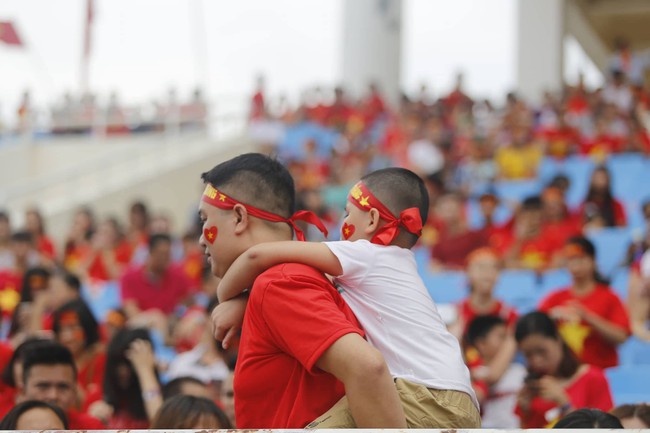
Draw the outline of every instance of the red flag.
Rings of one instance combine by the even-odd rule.
[[[85,59],[89,59],[91,48],[91,39],[92,27],[94,15],[94,4],[93,0],[87,0],[86,19],[85,25],[84,40],[83,54]]]
[[[12,22],[0,22],[0,41],[5,43],[9,45],[20,46],[24,46]]]

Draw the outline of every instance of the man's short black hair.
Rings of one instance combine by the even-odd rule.
[[[288,170],[277,160],[259,153],[246,153],[221,163],[201,175],[202,180],[218,189],[222,189],[238,201],[281,216],[287,218],[295,212],[295,191],[294,182]]]
[[[51,366],[58,365],[69,365],[73,370],[73,376],[76,380],[77,371],[73,356],[69,349],[59,343],[54,341],[50,341],[32,346],[25,350],[23,357],[23,384],[27,383],[30,372],[33,367],[43,365]]]
[[[485,338],[496,326],[506,326],[506,323],[504,319],[495,315],[482,315],[484,316],[479,316],[472,320],[468,326],[466,333],[466,339],[469,344],[475,346],[478,340]]]
[[[162,243],[172,244],[172,240],[170,235],[161,233],[156,233],[158,234],[154,234],[149,237],[148,245],[149,251],[151,251],[158,245]]]
[[[393,167],[378,170],[370,173],[363,177],[362,180],[369,190],[392,212],[395,217],[399,217],[400,213],[406,209],[415,207],[418,208],[423,224],[427,222],[429,209],[429,198],[427,190],[422,179],[412,171],[402,168]],[[418,237],[403,230],[401,231],[411,248],[417,241]]]

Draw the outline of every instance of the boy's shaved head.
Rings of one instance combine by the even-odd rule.
[[[395,217],[399,218],[400,213],[406,209],[416,207],[419,211],[423,224],[427,222],[429,209],[429,196],[423,181],[420,177],[411,171],[403,168],[398,168],[392,167],[378,170],[368,174],[361,179],[367,187],[391,212]],[[417,241],[418,237],[408,232],[402,228],[398,239],[403,239],[410,249]]]

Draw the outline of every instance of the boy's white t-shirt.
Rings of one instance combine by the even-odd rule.
[[[402,378],[435,389],[462,391],[470,395],[478,408],[478,403],[471,385],[469,371],[464,362],[458,341],[447,329],[418,272],[413,251],[399,247],[375,245],[365,240],[352,241],[324,242],[340,262],[343,274],[335,278],[335,284],[365,330],[368,341],[381,352],[393,377]]]
[[[520,428],[520,422],[519,418],[515,413],[515,409],[517,402],[517,394],[523,386],[527,371],[523,365],[516,363],[512,363],[508,368],[499,381],[491,387],[487,399],[482,406],[483,411],[482,418],[482,428],[505,429],[516,429]]]

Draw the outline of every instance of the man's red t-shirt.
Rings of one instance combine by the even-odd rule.
[[[624,306],[618,296],[605,285],[598,285],[593,291],[585,296],[580,297],[574,294],[570,288],[564,288],[552,293],[540,303],[539,310],[548,313],[556,307],[576,302],[595,314],[613,324],[623,328],[630,334],[630,328],[628,316]],[[562,321],[558,323],[560,333],[569,346],[576,354],[582,362],[604,369],[618,364],[617,347],[604,339],[599,333],[583,320],[577,323]]]
[[[333,376],[317,368],[315,364],[331,345],[346,334],[354,333],[364,335],[354,315],[338,292],[321,273],[310,267],[300,264],[290,263],[272,267],[256,279],[248,303],[243,325],[234,382],[236,419],[238,428],[302,428],[331,408],[345,393],[343,385]]]
[[[610,389],[606,378],[601,369],[589,365],[587,370],[573,382],[568,385],[565,389],[573,408],[577,409],[584,408],[594,408],[607,412],[612,409],[613,405]],[[536,397],[532,399],[530,410],[526,413],[517,405],[515,412],[521,419],[521,428],[530,429],[549,427],[555,424],[560,416],[560,411],[555,403],[541,398],[542,397]]]
[[[189,295],[193,286],[183,269],[175,265],[170,265],[164,275],[158,280],[155,281],[144,265],[132,269],[126,272],[121,280],[122,300],[134,300],[140,310],[158,309],[166,314],[172,313],[177,305]]]

